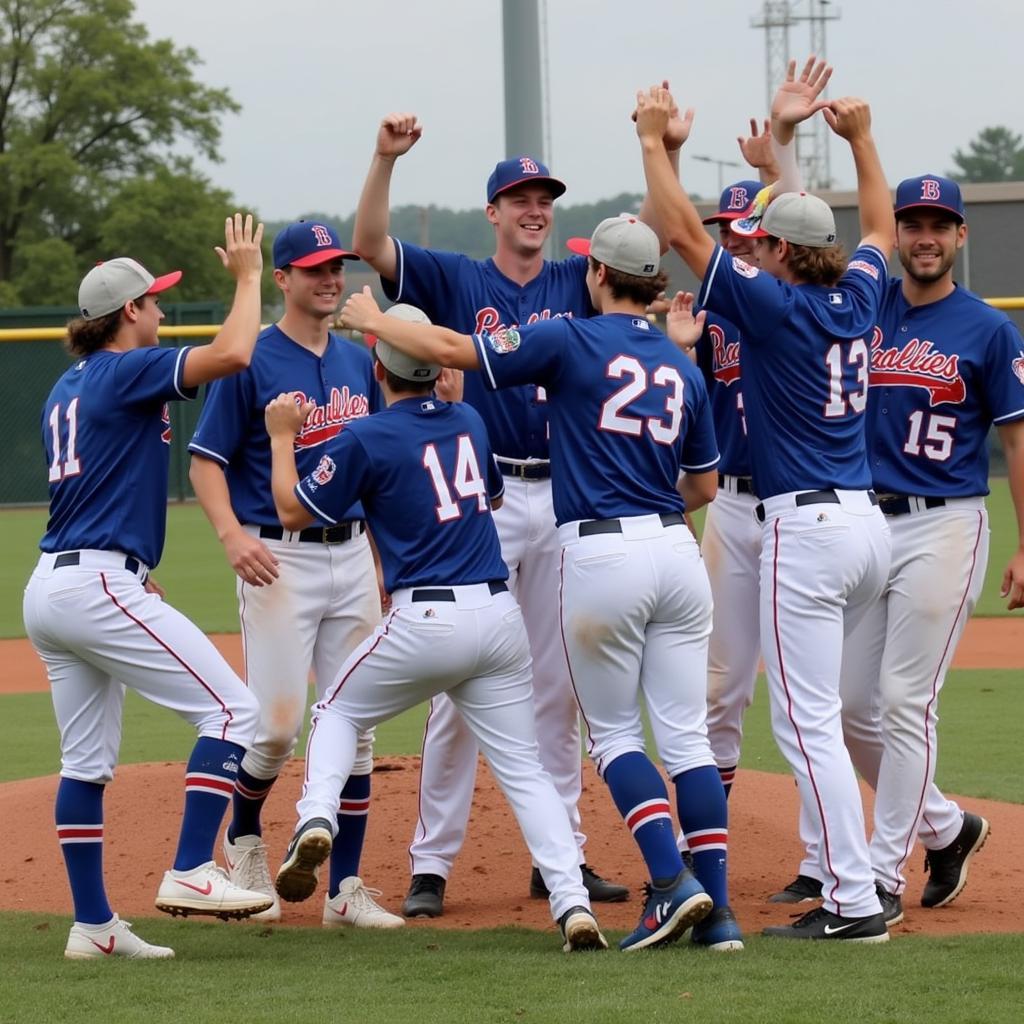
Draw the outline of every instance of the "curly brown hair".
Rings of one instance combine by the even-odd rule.
[[[644,277],[632,275],[603,264],[606,271],[606,280],[614,299],[627,299],[647,307],[666,288],[669,280],[667,272],[661,269],[655,277]],[[588,260],[593,271],[601,264],[590,255]]]
[[[842,244],[825,247],[813,247],[789,243],[787,266],[798,282],[824,286],[834,286],[847,269],[848,257]],[[769,236],[766,240],[774,248],[780,240],[774,236]]]

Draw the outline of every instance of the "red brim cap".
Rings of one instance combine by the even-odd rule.
[[[590,256],[590,238],[575,237],[566,240],[566,247],[572,252],[579,255]]]
[[[738,219],[744,216],[744,211],[733,212],[717,213],[701,220],[703,224],[708,225],[724,222],[730,222]]]
[[[319,250],[294,261],[289,265],[304,268],[316,266],[328,261],[336,259],[346,259],[357,260],[361,258],[355,253],[335,248]]]
[[[157,294],[169,289],[177,284],[183,276],[183,271],[177,270],[163,275],[156,278],[145,294]]]

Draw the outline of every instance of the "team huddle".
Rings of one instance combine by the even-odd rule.
[[[535,866],[523,889],[548,902],[566,952],[607,948],[592,905],[629,899],[629,890],[589,865],[580,812],[581,740],[642,856],[648,875],[636,928],[617,943],[627,952],[677,942],[721,952],[744,949],[728,888],[729,794],[737,779],[744,714],[763,658],[775,738],[798,783],[804,860],[769,899],[813,907],[766,936],[878,943],[903,919],[904,867],[918,840],[928,860],[922,907],[944,907],[959,895],[991,825],[944,796],[935,785],[937,696],[984,579],[988,552],[986,436],[995,423],[1006,454],[1012,498],[1024,533],[1024,342],[1011,321],[953,282],[953,264],[968,231],[959,186],[935,174],[900,181],[894,206],[861,99],[821,99],[832,69],[812,58],[779,87],[766,125],[740,144],[758,179],[734,182],[704,222],[680,183],[679,160],[693,123],[664,84],[638,94],[634,115],[648,190],[639,213],[606,219],[562,261],[543,258],[555,201],[567,187],[529,155],[498,162],[485,191],[496,254],[487,261],[413,245],[388,234],[393,167],[422,135],[414,114],[383,118],[348,251],[330,225],[299,220],[276,235],[271,252],[285,313],[260,331],[261,225],[235,214],[217,252],[237,286],[231,312],[211,345],[160,349],[158,295],[178,282],[124,257],[98,264],[83,279],[68,344],[75,361],[49,395],[41,418],[51,494],[49,523],[25,598],[25,628],[48,671],[63,755],[55,818],[74,903],[67,958],[171,958],[173,950],[145,942],[110,908],[103,879],[103,792],[116,767],[125,687],[178,712],[196,727],[177,852],[157,891],[156,908],[172,914],[281,920],[284,904],[311,898],[326,863],[323,927],[399,928],[407,917],[437,917],[468,824],[478,753],[483,753],[517,820]],[[161,560],[166,520],[170,401],[193,399],[209,384],[191,450],[190,481],[235,573],[245,664],[243,683],[197,627],[169,605],[149,572]],[[374,726],[428,699],[410,884],[400,915],[384,909],[359,873],[371,797]],[[857,172],[860,242],[849,259],[837,243],[833,210],[802,188],[793,145],[797,125],[819,115],[849,145]],[[275,874],[263,838],[262,807],[302,733],[310,672],[316,688],[295,832]],[[365,336],[367,347],[332,334],[350,258],[368,262],[394,306],[382,312],[367,288],[345,299],[340,324]],[[702,284],[666,303],[661,257],[671,246]],[[1024,536],[1002,578],[1010,609],[1024,606]],[[866,824],[856,773],[875,789],[874,820]],[[699,545],[687,516],[709,506]],[[663,772],[645,749],[645,709]],[[219,867],[214,844],[230,804]],[[888,275],[894,248],[904,273]]]

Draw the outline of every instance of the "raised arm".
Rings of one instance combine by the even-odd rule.
[[[265,424],[270,440],[272,463],[271,483],[274,502],[279,519],[284,528],[291,531],[301,530],[314,522],[314,518],[295,495],[294,490],[299,481],[294,454],[294,442],[297,434],[316,405],[310,402],[300,404],[295,393],[281,393],[265,407]]]
[[[758,119],[750,118],[750,135],[736,137],[742,155],[747,164],[758,172],[760,182],[764,185],[773,184],[780,179],[781,173],[773,148],[773,139],[769,119],[764,119],[763,128],[759,130]]]
[[[393,280],[397,269],[393,238],[389,234],[390,206],[390,183],[395,161],[415,145],[423,132],[415,115],[410,113],[391,113],[384,117],[379,129],[374,153],[357,208],[353,234],[353,247],[357,254],[385,279]]]
[[[861,232],[861,245],[876,245],[887,258],[895,243],[895,222],[892,199],[871,132],[870,108],[865,101],[853,98],[843,98],[832,102],[824,115],[831,129],[849,142],[855,163],[858,183],[858,198]]]
[[[796,160],[794,138],[797,125],[828,107],[828,101],[820,97],[832,74],[832,68],[823,61],[819,61],[812,55],[806,62],[799,77],[796,76],[796,62],[791,60],[787,67],[786,78],[780,85],[772,101],[770,126],[773,152],[779,167],[779,181],[772,194],[801,190],[802,183]]]
[[[434,325],[408,322],[385,314],[380,310],[367,285],[362,291],[349,295],[341,312],[341,325],[347,329],[357,330],[383,339],[415,359],[458,369],[479,369],[478,355],[471,336]]]
[[[678,174],[665,148],[664,137],[675,103],[668,90],[662,87],[652,87],[648,93],[638,92],[635,115],[647,185],[647,198],[651,205],[662,235],[698,277],[702,279],[714,249],[714,244],[705,230],[698,212],[681,185]]]
[[[252,216],[237,213],[225,221],[225,246],[214,248],[224,266],[235,279],[236,285],[232,307],[214,341],[207,345],[189,348],[181,375],[184,386],[189,388],[239,372],[248,367],[261,325],[261,291],[263,223],[259,223],[254,229]]]
[[[692,126],[694,112],[691,107],[681,114],[674,100],[669,113],[669,119],[662,138],[675,178],[679,177],[679,168],[680,150],[687,139]],[[669,249],[669,241],[661,226],[660,221],[648,194],[645,194],[637,218],[652,228],[658,236],[662,255]],[[662,81],[661,89],[669,90],[669,81]]]

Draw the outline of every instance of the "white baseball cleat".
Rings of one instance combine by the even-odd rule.
[[[193,914],[218,917],[225,920],[232,918],[241,919],[270,909],[273,905],[273,899],[266,894],[241,888],[231,882],[226,872],[211,861],[187,871],[166,870],[154,903],[158,909],[176,916]]]
[[[382,895],[381,891],[366,887],[358,876],[350,876],[342,881],[337,896],[325,900],[322,922],[324,927],[353,926],[359,928],[391,929],[405,926],[403,918],[387,911],[376,902],[375,898]]]
[[[238,836],[232,844],[225,833],[222,849],[228,875],[232,883],[240,888],[268,896],[274,902],[268,910],[250,915],[250,920],[265,922],[275,922],[281,920],[281,906],[270,875],[267,847],[259,835]]]
[[[132,959],[169,959],[175,956],[172,948],[149,944],[134,934],[130,923],[122,920],[115,914],[111,921],[102,925],[74,923],[71,928],[64,953],[65,958],[76,960],[122,957]]]

